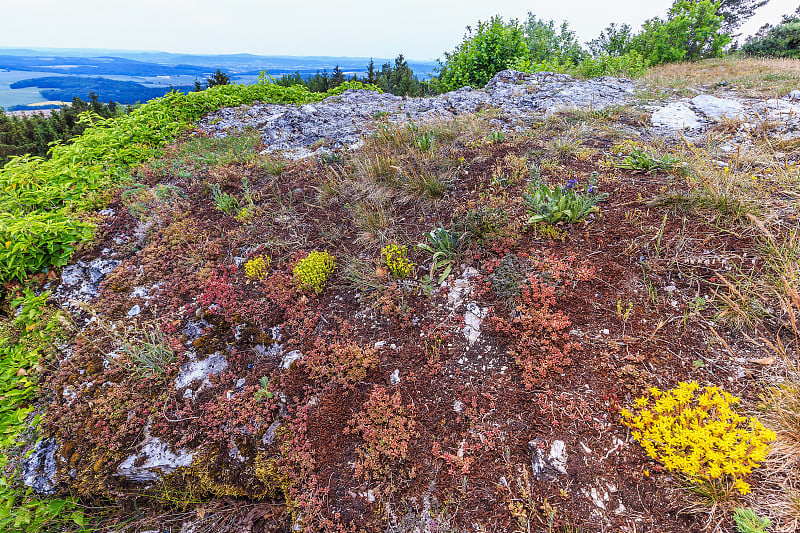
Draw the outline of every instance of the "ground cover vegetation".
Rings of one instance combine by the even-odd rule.
[[[77,257],[92,257],[104,248],[120,249],[125,261],[103,284],[91,309],[99,318],[84,328],[69,360],[43,350],[7,369],[8,378],[41,380],[42,396],[10,379],[8,387],[22,397],[11,411],[8,442],[30,426],[25,419],[38,400],[49,405],[39,431],[59,438],[75,475],[68,498],[40,500],[22,491],[10,476],[5,501],[8,530],[142,529],[176,527],[190,516],[206,531],[237,530],[283,531],[298,524],[307,530],[404,531],[424,523],[438,531],[459,531],[475,523],[494,531],[600,531],[590,494],[593,487],[608,507],[630,509],[608,524],[666,531],[759,529],[768,522],[786,529],[792,522],[792,450],[797,450],[797,348],[792,317],[798,313],[796,228],[788,190],[800,180],[795,158],[790,165],[775,165],[772,145],[761,139],[759,154],[734,154],[727,171],[709,162],[726,137],[716,130],[701,145],[651,143],[621,134],[616,123],[632,110],[608,113],[563,112],[540,120],[518,134],[491,135],[493,113],[428,124],[382,126],[359,151],[277,165],[274,156],[260,155],[252,133],[219,141],[194,130],[129,171],[133,177],[107,200],[117,215],[99,220],[93,241],[78,248]],[[202,455],[147,490],[112,475],[130,451],[125,446],[150,419],[149,432],[178,449],[199,447]],[[9,303],[6,338],[45,334],[71,337],[71,321],[47,310],[47,296],[28,293]],[[228,366],[196,400],[189,402],[173,383],[192,352],[207,353],[227,352]],[[447,308],[452,288],[468,267],[475,271],[472,299],[487,310],[480,339],[472,346],[463,334],[464,316]],[[530,457],[557,438],[567,442],[569,476],[536,474]],[[131,290],[161,283],[142,314],[129,318]],[[551,196],[588,205],[579,216],[549,218]],[[264,355],[260,348],[273,342],[279,326],[284,352],[295,350],[304,356],[283,367],[280,354]],[[765,367],[788,380],[760,399],[758,383]],[[207,325],[199,338],[188,337],[184,325],[200,317]],[[149,228],[143,240],[114,240],[141,227]],[[236,200],[236,210],[216,203],[214,190]],[[18,463],[21,448],[11,448],[9,469]],[[268,428],[282,419],[281,430],[267,440]],[[234,460],[238,453],[254,459],[248,466]],[[731,205],[749,206],[731,217]]]
[[[217,140],[190,126],[202,115],[221,106],[246,106],[254,101],[305,104],[359,85],[345,83],[325,94],[265,80],[254,86],[222,85],[188,95],[174,93],[109,120],[88,116],[89,128],[71,144],[53,146],[49,158],[17,157],[0,170],[0,257],[3,297],[0,325],[0,444],[4,449],[0,487],[0,525],[7,531],[137,531],[178,528],[191,519],[197,531],[468,531],[600,531],[612,529],[675,531],[796,531],[800,393],[797,193],[800,177],[798,145],[751,130],[747,149],[724,152],[738,130],[720,125],[699,141],[665,142],[641,137],[625,126],[642,119],[640,109],[622,108],[606,112],[564,111],[528,121],[514,133],[497,131],[497,111],[423,124],[381,124],[358,149],[295,162],[264,153],[254,132]],[[46,289],[69,260],[91,259],[111,250],[122,263],[100,283],[99,296],[73,318],[58,310]],[[38,438],[56,439],[71,481],[49,499],[22,488],[19,469],[27,446]],[[117,473],[134,446],[152,436],[178,450],[198,450],[189,465],[162,474],[154,485],[132,484]],[[207,380],[177,385],[187,364],[222,353],[227,367]],[[556,33],[566,61],[571,61],[569,29],[531,18],[519,36]],[[482,29],[514,34],[516,29],[495,18]],[[699,80],[715,62],[680,68]],[[728,2],[737,14],[749,2]],[[683,20],[684,1],[670,20]]]

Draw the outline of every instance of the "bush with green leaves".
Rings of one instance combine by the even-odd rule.
[[[523,194],[523,198],[529,215],[528,223],[546,222],[551,224],[580,222],[591,214],[599,212],[599,208],[596,204],[606,198],[609,194],[597,192],[596,182],[596,173],[593,173],[592,178],[582,191],[577,191],[577,180],[572,180],[564,187],[551,187],[539,180],[530,183]]]
[[[676,173],[685,174],[686,170],[680,159],[669,154],[659,155],[651,152],[645,149],[635,148],[627,155],[626,155],[621,163],[617,164],[618,168],[629,170],[639,171],[648,173],[657,171],[661,171],[669,173]]]
[[[534,63],[550,62],[561,65],[570,65],[574,66],[580,64],[586,54],[576,36],[575,32],[570,29],[567,21],[563,21],[558,28],[553,20],[539,19],[530,11],[524,27],[526,42],[528,50],[527,59]]]
[[[468,32],[463,41],[453,52],[445,52],[445,61],[440,63],[439,89],[443,92],[454,90],[464,86],[483,87],[496,73],[506,69],[518,58],[527,57],[528,49],[524,29],[515,18],[506,23],[498,15],[487,21],[479,21],[474,32],[468,26]]]

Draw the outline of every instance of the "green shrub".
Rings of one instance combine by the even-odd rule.
[[[528,49],[524,31],[518,21],[513,19],[506,24],[500,16],[494,16],[488,22],[479,21],[475,33],[470,29],[463,42],[452,52],[445,52],[445,60],[441,65],[439,80],[439,89],[443,92],[457,89],[464,86],[483,87],[496,73],[508,68],[516,58],[528,56]]]
[[[306,291],[311,290],[318,294],[323,290],[325,284],[335,268],[335,260],[333,256],[327,252],[312,251],[303,259],[294,266],[293,273],[295,282],[301,289]]]
[[[637,52],[648,60],[649,65],[681,61],[696,61],[700,59],[721,56],[723,49],[731,40],[730,36],[722,31],[723,16],[719,13],[720,1],[714,2],[707,0],[676,0],[670,9],[666,21],[656,17],[643,23],[642,31],[631,39],[631,51]]]
[[[620,56],[616,56],[607,54],[601,54],[587,57],[576,67],[575,72],[580,76],[586,78],[594,78],[604,76],[612,76],[630,78],[638,78],[644,73],[648,66],[647,62],[641,54],[635,51],[633,51]]]

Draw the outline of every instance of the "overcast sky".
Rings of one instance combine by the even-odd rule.
[[[583,42],[590,40],[611,22],[628,23],[637,28],[646,19],[664,15],[672,0],[293,0],[0,0],[0,47],[108,48],[209,54],[242,52],[267,55],[308,55],[393,57],[402,52],[409,58],[424,60],[440,58],[443,51],[453,49],[462,39],[466,26],[498,14],[508,18],[524,18],[529,10],[540,18],[568,21]],[[751,34],[765,22],[778,23],[782,14],[794,12],[800,0],[771,0],[743,30]]]

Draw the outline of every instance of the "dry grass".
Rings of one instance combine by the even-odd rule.
[[[644,85],[654,89],[662,89],[677,90],[685,95],[694,95],[687,88],[701,86],[711,91],[728,90],[735,90],[747,96],[759,97],[772,97],[786,94],[800,85],[800,60],[791,59],[732,57],[710,59],[695,63],[676,63],[661,65],[650,68],[642,79]]]

